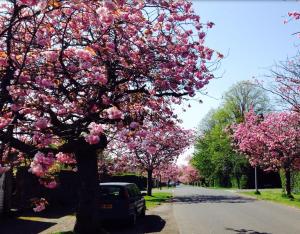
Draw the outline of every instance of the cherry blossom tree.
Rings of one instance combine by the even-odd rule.
[[[201,178],[199,171],[192,166],[193,165],[187,164],[189,165],[185,165],[181,166],[180,171],[179,181],[186,184],[190,184],[199,181]]]
[[[159,182],[162,183],[160,182],[166,183],[169,187],[169,182],[172,181],[177,182],[179,177],[179,168],[176,164],[176,162],[174,162],[170,164],[164,164],[157,168],[153,171],[153,177],[158,179]]]
[[[291,171],[300,169],[300,149],[299,145],[300,137],[300,124],[299,114],[294,112],[289,112],[273,113],[267,114],[264,118],[255,114],[252,109],[245,117],[245,122],[234,126],[234,131],[233,138],[238,147],[238,150],[246,155],[249,159],[251,165],[256,166],[260,166],[267,170],[277,170],[281,168],[284,170],[286,179],[286,188],[285,188],[287,195],[291,197]]]
[[[165,121],[156,117],[155,121],[146,119],[145,119],[143,124],[139,126],[135,126],[135,133],[132,135],[126,131],[121,133],[121,140],[126,144],[123,146],[127,148],[130,162],[129,165],[135,165],[135,167],[141,171],[147,171],[147,193],[150,197],[152,194],[152,187],[153,173],[155,170],[159,170],[165,167],[169,164],[172,164],[184,150],[192,144],[194,139],[192,131],[183,129],[172,120]]]
[[[208,83],[213,78],[208,66],[215,51],[205,46],[206,29],[212,27],[212,23],[202,24],[199,17],[193,11],[190,2],[183,0],[174,1],[158,0],[123,0],[83,1],[31,0],[1,0],[0,15],[0,130],[1,151],[8,146],[22,153],[25,158],[32,158],[31,171],[37,175],[44,176],[60,154],[68,154],[76,160],[80,181],[80,195],[74,230],[77,233],[97,233],[97,213],[98,185],[97,151],[106,148],[108,134],[124,129],[132,123],[142,121],[136,118],[147,109],[158,110],[166,103],[180,104],[182,97],[194,96],[196,92]],[[155,153],[155,147],[146,146],[150,153]],[[215,53],[221,59],[221,54]]]

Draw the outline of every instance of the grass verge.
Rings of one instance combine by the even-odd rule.
[[[166,192],[153,192],[152,196],[145,196],[146,205],[147,209],[155,207],[159,205],[164,202],[165,202],[172,197],[172,193]]]
[[[260,200],[266,200],[282,204],[295,207],[300,208],[300,194],[293,194],[294,198],[295,199],[291,199],[283,195],[282,194],[282,189],[263,189],[259,190],[261,194],[259,195],[254,194],[255,190],[251,191],[240,192],[238,193],[243,194],[254,197]]]

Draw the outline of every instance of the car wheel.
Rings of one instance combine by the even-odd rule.
[[[136,225],[137,217],[137,213],[135,212],[130,216],[129,221],[129,225],[131,226],[135,226]]]

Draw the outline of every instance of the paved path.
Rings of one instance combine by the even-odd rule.
[[[242,197],[234,193],[223,190],[215,190],[196,187],[184,186],[180,186],[174,190],[174,195],[173,212],[180,234],[224,234],[228,233],[237,234],[300,234],[300,209],[276,204],[270,202],[260,201],[245,197]]]

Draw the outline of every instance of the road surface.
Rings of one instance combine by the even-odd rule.
[[[237,194],[224,190],[216,190],[187,186],[180,186],[174,190],[173,213],[180,234],[222,234],[226,233],[239,234],[300,234],[300,209],[285,206],[269,202],[254,200],[250,198],[238,196]]]

